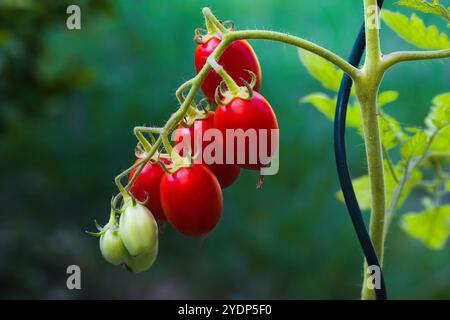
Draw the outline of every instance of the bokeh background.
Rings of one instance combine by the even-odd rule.
[[[344,205],[334,198],[338,187],[332,146],[332,124],[312,107],[298,104],[300,97],[323,88],[301,66],[295,48],[268,42],[251,42],[261,61],[264,76],[262,90],[276,111],[281,129],[280,171],[278,175],[267,178],[261,191],[254,189],[258,174],[244,171],[238,183],[224,192],[224,213],[219,226],[204,240],[186,239],[168,228],[160,238],[160,252],[157,263],[146,273],[135,275],[106,263],[100,255],[97,239],[83,233],[94,228],[94,218],[105,224],[109,214],[111,196],[116,192],[112,177],[133,163],[135,139],[131,131],[135,125],[161,125],[177,107],[174,90],[185,80],[193,76],[193,30],[203,24],[200,8],[209,5],[221,19],[233,19],[238,29],[261,28],[288,32],[319,42],[346,58],[361,22],[362,1],[236,0],[219,1],[181,0],[62,1],[0,0],[0,298],[100,299],[113,298],[226,298],[347,299],[359,297],[362,269],[362,255]],[[450,250],[431,251],[409,237],[394,222],[387,241],[385,276],[391,298],[450,298]],[[450,66],[442,61],[399,65],[385,79],[382,89],[394,89],[400,91],[400,100],[385,109],[406,124],[421,125],[433,96],[450,88]],[[348,149],[353,176],[365,173],[364,147],[357,133],[349,131]],[[66,9],[69,4],[79,4],[82,12],[82,29],[71,31],[66,28]],[[82,271],[82,290],[66,290],[66,266],[78,264]],[[381,33],[385,52],[410,46],[383,26]],[[414,192],[411,201],[401,212],[418,206]],[[385,8],[397,9],[389,0]],[[432,19],[440,26],[445,30],[445,23]],[[422,15],[427,22],[432,18]]]

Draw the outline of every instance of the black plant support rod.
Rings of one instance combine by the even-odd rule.
[[[338,94],[334,124],[334,140],[336,164],[340,183],[348,211],[368,265],[376,266],[380,267],[381,287],[375,290],[377,300],[387,300],[387,295],[383,275],[381,271],[381,267],[373,245],[365,225],[361,212],[353,187],[350,175],[347,161],[345,136],[347,107],[353,80],[346,74],[344,74]],[[353,46],[348,62],[357,68],[365,49],[365,25],[363,24]],[[384,0],[377,0],[378,8],[382,7]]]

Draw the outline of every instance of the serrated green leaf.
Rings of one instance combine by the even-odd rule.
[[[418,131],[416,134],[408,138],[408,140],[402,145],[400,149],[400,153],[403,159],[405,160],[409,160],[413,158],[421,155],[425,152],[427,145],[428,140],[427,136],[424,131]]]
[[[430,110],[430,111],[425,120],[425,123],[429,129],[442,128],[450,124],[450,92],[442,94],[436,96],[433,100],[433,105]]]
[[[430,154],[430,156],[434,157],[449,158],[450,156],[450,126],[447,126],[439,131],[439,132],[434,139],[431,145],[429,150]]]
[[[338,92],[340,84],[343,74],[342,70],[341,70],[336,67],[330,62],[319,56],[303,49],[299,49],[299,56],[301,61],[306,68],[309,73],[316,79],[321,82],[324,87],[331,90]]]
[[[299,101],[302,103],[309,103],[313,105],[319,111],[323,114],[329,119],[333,121],[334,119],[336,104],[336,97],[332,98],[327,95],[323,93],[313,93],[304,97]],[[347,114],[346,123],[348,127],[357,127],[361,126],[361,117],[360,110],[358,106],[353,106],[349,105],[347,110]]]
[[[419,239],[428,247],[435,250],[443,249],[447,239],[450,234],[450,205],[446,205],[440,207],[428,209],[421,212],[413,212],[402,215],[401,226],[404,231],[412,237]]]
[[[329,119],[333,121],[334,119],[336,100],[331,98],[327,95],[323,93],[313,93],[304,97],[299,101],[302,103],[308,103],[312,104],[315,108],[323,114]]]
[[[381,18],[389,27],[403,39],[419,48],[426,49],[445,49],[450,48],[450,41],[445,33],[439,33],[437,27],[433,25],[426,27],[423,21],[413,13],[410,19],[406,16],[400,13],[386,10],[382,10]]]
[[[433,128],[433,127],[437,128],[441,128],[449,124],[450,122],[450,106],[433,106],[430,113],[426,118],[425,121],[428,127]]]
[[[385,105],[390,103],[398,99],[399,94],[397,91],[391,90],[392,91],[387,91],[381,92],[378,96],[378,106],[380,109],[384,107]]]
[[[425,13],[428,13],[438,15],[445,19],[448,22],[450,22],[450,15],[448,10],[443,6],[439,2],[439,0],[433,0],[433,3],[430,3],[424,0],[401,0],[395,3],[396,4],[402,6]]]

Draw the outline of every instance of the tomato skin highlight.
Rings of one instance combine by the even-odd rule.
[[[174,144],[180,148],[180,154],[184,156],[185,149],[183,149],[188,143],[192,154],[196,153],[195,146],[201,149],[197,152],[203,152],[207,146],[214,142],[212,141],[205,141],[204,134],[209,130],[214,129],[214,112],[210,111],[207,118],[196,120],[191,127],[187,128],[180,125],[175,132]],[[214,174],[218,180],[222,189],[224,189],[232,185],[238,178],[240,174],[240,169],[237,165],[231,164],[226,164],[225,152],[223,155],[222,163],[215,163],[207,164],[204,157],[197,157],[194,161],[194,163],[202,163],[208,166],[208,167]],[[196,161],[200,158],[202,161]]]
[[[220,219],[223,204],[223,200],[219,182],[212,172],[205,165],[199,164],[193,164],[192,167],[182,168],[171,174],[166,173],[162,179],[161,184],[161,203],[169,223],[177,230],[186,236],[199,237],[206,235],[216,226]]]
[[[158,223],[161,223],[167,221],[162,208],[160,198],[160,182],[163,176],[164,171],[158,163],[151,163],[149,160],[142,170],[131,187],[130,192],[136,199],[142,202],[147,200],[145,205],[150,211]],[[138,168],[131,170],[129,177],[129,180],[131,180]],[[141,162],[140,157],[134,162],[136,163]]]
[[[252,149],[248,140],[245,141],[245,159],[243,163],[239,163],[238,150],[237,144],[238,140],[235,136],[234,141],[234,161],[239,167],[254,170],[258,170],[268,164],[262,163],[259,155],[261,146],[265,143],[267,156],[272,157],[278,143],[278,124],[276,116],[272,108],[266,99],[255,90],[251,99],[235,98],[226,105],[219,105],[215,111],[214,126],[221,131],[225,141],[225,145],[231,146],[231,141],[227,141],[226,134],[227,129],[240,130],[246,131],[252,129],[256,130],[256,146],[257,156],[256,160],[253,164],[249,153]],[[267,129],[267,139],[261,140],[258,133],[260,129]],[[277,129],[276,133],[272,132],[271,129]]]
[[[237,40],[230,44],[224,51],[218,60],[218,64],[222,66],[238,85],[243,86],[244,84],[241,78],[245,79],[249,84],[251,81],[251,75],[245,70],[248,70],[254,73],[256,77],[256,82],[253,90],[259,91],[261,86],[262,76],[260,64],[258,59],[251,45],[245,40]],[[221,40],[216,37],[209,37],[203,44],[199,44],[195,51],[195,65],[197,73],[199,72],[206,63],[206,61],[209,56],[219,44]],[[222,80],[222,78],[213,70],[211,70],[206,77],[201,87],[203,92],[208,99],[213,102],[215,101],[214,97],[216,89]]]

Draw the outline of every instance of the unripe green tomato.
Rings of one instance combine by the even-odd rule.
[[[114,232],[109,229],[100,237],[100,249],[103,256],[107,261],[114,265],[118,265],[123,264],[128,254],[120,236],[118,231],[114,231]]]
[[[158,226],[151,212],[144,206],[138,203],[134,205],[131,203],[127,203],[124,212],[121,214],[119,232],[125,247],[131,256],[136,256],[154,251],[158,244]]]
[[[128,256],[125,261],[125,265],[126,269],[130,271],[135,273],[139,273],[145,271],[151,267],[155,261],[158,253],[158,246],[156,246],[154,250],[150,252],[142,254],[138,256],[134,257]]]

